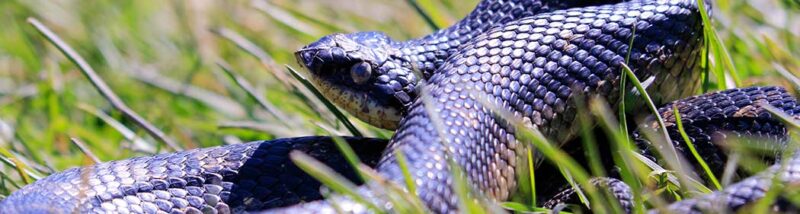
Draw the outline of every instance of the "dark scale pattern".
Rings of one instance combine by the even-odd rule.
[[[763,143],[762,147],[775,150],[777,156],[784,150],[787,133],[785,125],[764,108],[765,105],[770,105],[787,114],[796,118],[800,112],[795,98],[788,94],[785,89],[778,87],[751,87],[711,93],[686,98],[669,103],[659,109],[659,113],[664,119],[674,145],[689,161],[695,161],[678,132],[672,107],[676,105],[681,113],[682,120],[690,138],[704,159],[719,176],[726,162],[724,151],[714,144],[725,143],[731,135],[738,137],[753,138],[759,138],[748,143]],[[596,178],[591,181],[596,185],[600,185],[614,194],[626,210],[630,211],[631,201],[630,188],[622,182],[612,178]],[[739,185],[738,196],[732,204],[743,204],[763,197],[763,189],[759,189],[762,184],[752,183],[756,180],[748,180]],[[569,187],[551,196],[542,205],[547,208],[553,208],[557,205],[564,203],[580,205],[581,204],[573,188]],[[634,138],[645,150],[645,155],[654,159],[649,143],[643,139],[638,130],[634,134]],[[645,124],[651,124],[643,128],[652,130],[657,124],[654,117],[650,117]],[[675,205],[672,209],[692,209],[689,205]],[[716,211],[724,207],[727,199],[722,199],[717,206]],[[791,208],[779,203],[777,209]],[[611,164],[613,160],[606,160],[605,163]],[[710,199],[701,199],[707,202],[714,201]],[[700,168],[695,162],[695,170]],[[581,158],[583,154],[574,154]],[[746,143],[741,140],[736,143]],[[739,207],[730,207],[735,210]],[[569,151],[575,151],[574,147]]]
[[[666,209],[671,213],[687,213],[691,214],[712,213],[733,213],[743,207],[763,198],[768,190],[772,187],[774,176],[778,176],[777,180],[782,184],[795,184],[800,183],[800,152],[796,151],[793,155],[782,163],[775,164],[763,172],[728,186],[723,190],[714,192],[697,198],[684,200],[670,205]],[[785,199],[779,198],[776,203],[769,209],[773,212],[797,213],[799,209]],[[781,188],[785,186],[778,185],[774,188]],[[658,213],[656,209],[650,213]]]
[[[554,142],[563,142],[571,137],[575,129],[573,122],[574,109],[568,107],[575,90],[604,97],[614,102],[620,69],[629,48],[633,50],[629,64],[640,79],[656,78],[650,93],[661,95],[660,99],[673,99],[688,94],[696,84],[700,72],[694,72],[701,40],[699,14],[692,0],[679,1],[649,1],[562,10],[521,19],[490,31],[461,46],[459,53],[452,56],[429,80],[430,104],[417,99],[402,121],[378,169],[390,178],[398,180],[403,179],[390,151],[399,149],[406,154],[420,196],[435,213],[456,212],[457,199],[449,187],[452,182],[445,159],[449,154],[467,172],[468,178],[477,189],[496,200],[506,200],[516,187],[517,155],[524,151],[515,138],[513,129],[495,118],[488,107],[476,101],[481,91],[493,106],[511,112],[530,126],[538,129]],[[437,134],[435,121],[442,121],[444,137]],[[634,40],[632,49],[629,45],[634,27],[638,33]],[[687,86],[678,89],[675,85]]]
[[[301,202],[321,199],[319,191],[320,183],[297,168],[288,157],[290,151],[296,150],[305,152],[353,180],[356,174],[341,155],[330,137],[301,137],[191,150],[182,152],[108,162],[81,168],[73,168],[44,178],[15,192],[0,203],[0,213],[146,213],[227,213],[248,210],[258,210],[295,204]],[[374,165],[386,144],[385,140],[361,138],[346,138],[365,163]]]
[[[604,190],[608,190],[617,200],[621,208],[627,212],[625,213],[630,213],[633,208],[633,194],[629,186],[624,183],[620,180],[613,178],[593,178],[589,180],[590,184]],[[553,209],[560,204],[582,204],[574,188],[568,188],[552,197],[541,206],[545,208]]]
[[[716,176],[721,176],[728,156],[719,144],[725,143],[727,139],[733,137],[742,139],[738,143],[765,144],[769,145],[752,145],[764,148],[771,148],[780,153],[785,146],[787,130],[782,121],[763,108],[764,105],[770,105],[790,115],[797,115],[800,111],[800,106],[794,98],[781,87],[751,87],[740,89],[734,89],[687,98],[666,105],[658,110],[665,120],[670,136],[676,149],[695,165],[695,168],[699,167],[682,138],[676,126],[674,114],[672,108],[676,105],[681,114],[682,122],[687,134],[699,153],[709,165]],[[642,139],[639,133],[633,133],[640,148],[644,149],[643,154],[652,158],[655,155],[649,142]],[[657,123],[651,122],[649,127],[657,127]]]
[[[408,60],[416,63],[417,68],[425,74],[424,78],[428,78],[442,65],[448,57],[460,51],[459,46],[470,41],[475,37],[493,28],[499,27],[516,20],[545,12],[573,7],[621,2],[619,0],[482,0],[468,16],[452,26],[421,38],[412,40],[399,44],[401,52]]]

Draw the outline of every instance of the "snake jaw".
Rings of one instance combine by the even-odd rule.
[[[407,69],[410,63],[402,55],[400,51],[393,46],[395,42],[382,33],[368,32],[351,34],[335,34],[326,36],[294,53],[299,64],[309,71],[312,82],[323,94],[337,105],[362,120],[372,125],[387,129],[392,129],[396,128],[404,109],[408,107],[416,96],[417,75]],[[354,75],[353,71],[362,71]]]
[[[392,105],[381,102],[387,99],[378,99],[368,93],[364,93],[360,91],[349,90],[350,88],[346,87],[342,87],[319,77],[315,75],[311,75],[309,79],[318,89],[323,95],[338,106],[344,109],[366,123],[376,126],[380,128],[392,130],[396,129],[401,117],[401,110],[396,108],[392,108]]]

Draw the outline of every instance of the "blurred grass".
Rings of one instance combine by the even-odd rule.
[[[296,67],[292,53],[300,47],[332,32],[383,31],[399,40],[425,35],[435,26],[447,26],[469,12],[478,0],[345,0],[341,1],[315,0],[158,1],[152,0],[94,1],[90,4],[76,0],[0,0],[0,21],[4,26],[0,34],[0,156],[0,194],[6,195],[32,179],[71,167],[89,164],[82,150],[70,142],[71,138],[81,139],[87,150],[104,162],[166,151],[163,146],[110,106],[94,89],[74,65],[24,21],[30,16],[39,19],[81,54],[128,106],[163,131],[185,149],[283,137],[360,132],[366,136],[389,137],[390,132],[373,128],[349,116],[354,125],[350,128],[288,72],[283,64]],[[800,54],[800,6],[793,0],[773,1],[720,0],[715,2],[712,17],[719,41],[712,52],[728,51],[729,56],[716,54],[708,59],[715,74],[727,74],[727,78],[708,75],[707,90],[738,85],[784,85],[794,93],[800,86],[790,77],[800,75],[800,63],[796,60]],[[264,51],[242,51],[242,41]],[[616,136],[619,146],[626,147],[625,136]],[[637,175],[625,180],[644,184]],[[629,165],[632,157],[623,157]]]

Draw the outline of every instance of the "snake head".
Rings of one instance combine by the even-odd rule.
[[[411,69],[411,63],[407,61],[395,47],[397,43],[383,33],[375,32],[363,32],[350,34],[334,34],[326,36],[315,42],[301,49],[295,53],[298,63],[310,72],[310,80],[326,97],[350,113],[369,124],[386,129],[396,129],[402,114],[406,108],[416,96],[416,87],[418,79]]]

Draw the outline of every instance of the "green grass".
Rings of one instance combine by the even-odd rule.
[[[100,162],[171,151],[283,137],[339,134],[389,138],[391,132],[371,127],[338,110],[325,100],[292,68],[297,67],[292,53],[300,47],[332,32],[383,31],[400,40],[417,37],[451,24],[467,13],[477,0],[394,0],[295,1],[291,0],[219,1],[106,1],[84,4],[74,1],[0,0],[0,23],[5,24],[0,34],[0,195],[5,195],[43,176],[72,167],[92,164],[94,155]],[[713,17],[703,16],[703,22],[714,22],[706,29],[708,52],[704,91],[751,85],[782,85],[795,94],[800,87],[796,77],[800,72],[800,7],[794,0],[770,1],[720,0],[715,2]],[[679,190],[696,182],[678,181],[671,171],[644,163],[629,151],[631,147],[626,125],[605,106],[594,101],[579,115],[583,136],[592,135],[589,124],[598,123],[611,139],[585,139],[585,144],[592,145],[599,141],[608,141],[616,152],[614,158],[625,182],[631,184],[637,195],[637,212],[664,205],[668,198],[690,197],[693,193]],[[579,184],[584,184],[589,177],[606,175],[600,166],[592,165],[585,169],[532,132],[524,135],[550,158],[567,163],[563,170]],[[125,106],[140,116],[141,121],[119,111],[84,76],[87,67],[91,67]],[[588,200],[595,209],[615,210],[603,194],[588,188]],[[64,42],[56,46],[26,21],[30,17],[37,19]],[[402,207],[409,211],[420,211],[419,203],[395,186],[394,202],[411,201]],[[543,211],[527,197],[511,205],[512,209]],[[462,204],[474,211],[490,211],[497,208],[482,201]],[[367,169],[361,169],[363,179],[381,182],[382,178]],[[596,160],[597,148],[588,147],[589,160]],[[713,189],[724,188],[715,178],[707,182]],[[461,185],[459,197],[468,197],[470,189]],[[66,56],[60,51],[69,46],[75,51]],[[531,171],[525,181],[536,182]],[[345,191],[353,186],[340,186],[334,189]],[[415,188],[413,182],[406,182],[407,188]],[[347,159],[356,165],[357,159]],[[739,165],[748,165],[744,159]]]

